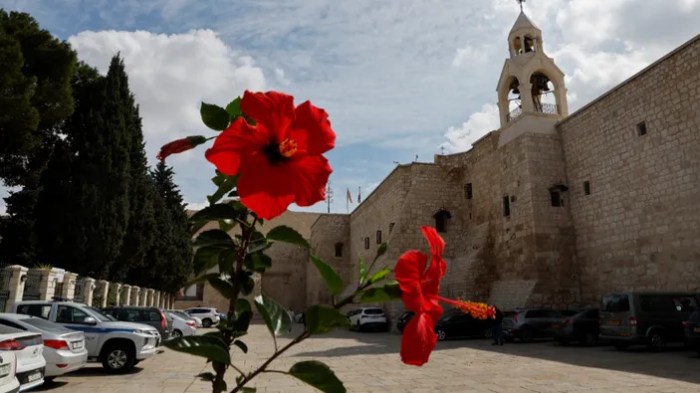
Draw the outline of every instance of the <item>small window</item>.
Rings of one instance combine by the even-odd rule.
[[[550,190],[550,192],[551,206],[555,207],[559,207],[563,206],[563,202],[561,197],[561,193],[557,190]]]
[[[507,195],[503,197],[503,211],[504,217],[509,217],[511,212],[510,211],[510,199]]]
[[[364,247],[365,249],[369,249],[370,247],[370,239],[369,237],[365,237],[364,240]]]
[[[343,256],[343,243],[336,243],[334,247],[335,249],[335,257],[339,257],[338,258]]]
[[[389,224],[389,233],[391,234],[395,225],[396,224],[392,222],[392,223]]]
[[[443,233],[447,231],[447,220],[451,218],[451,214],[446,210],[442,210],[438,211],[434,216],[435,222],[435,228],[437,232]]]
[[[381,230],[377,230],[376,233],[376,244],[381,244],[382,242],[382,234]]]
[[[584,195],[589,195],[591,194],[590,183],[589,181],[584,181],[583,183],[583,187]]]
[[[467,183],[464,187],[465,197],[467,200],[471,200],[473,197],[473,192],[472,183]]]
[[[644,121],[643,121],[637,124],[637,130],[638,136],[643,136],[647,134],[647,129],[646,125]]]

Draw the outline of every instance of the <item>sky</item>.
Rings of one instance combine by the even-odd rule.
[[[43,28],[72,45],[80,59],[105,74],[111,57],[118,53],[124,58],[131,88],[140,107],[149,162],[152,166],[161,144],[189,135],[217,135],[200,123],[199,106],[202,101],[224,106],[247,89],[257,91],[278,90],[294,96],[297,104],[307,100],[326,110],[337,137],[335,149],[326,154],[334,170],[329,182],[334,194],[330,212],[343,213],[356,207],[359,188],[363,199],[399,164],[433,161],[434,154],[464,152],[480,137],[498,127],[496,84],[508,53],[507,36],[521,9],[514,0],[11,0],[0,0],[0,9],[29,12]],[[525,12],[542,31],[545,52],[564,71],[569,107],[571,113],[700,33],[700,0],[529,0],[523,4]],[[200,149],[167,158],[176,173],[175,180],[191,208],[202,208],[215,187],[209,182],[214,170]],[[300,211],[326,211],[327,205],[322,202],[308,208],[291,207]],[[0,188],[0,196],[7,196],[8,189]],[[347,202],[348,189],[354,203]],[[4,202],[0,202],[0,214],[5,210]]]

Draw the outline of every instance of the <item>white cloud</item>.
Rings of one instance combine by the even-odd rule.
[[[471,45],[467,45],[467,46],[457,49],[452,64],[453,67],[460,67],[464,65],[468,65],[471,63],[484,60],[485,51],[475,48]]]
[[[184,136],[206,132],[200,120],[199,109],[201,101],[224,105],[247,89],[260,90],[265,89],[265,78],[261,69],[256,67],[252,58],[238,53],[231,48],[212,30],[195,30],[187,33],[167,35],[141,31],[102,31],[98,32],[86,31],[70,37],[68,41],[77,51],[80,59],[106,73],[111,58],[118,52],[124,60],[131,90],[134,92],[143,120],[143,128],[147,143],[147,151],[151,160],[162,143]]]
[[[445,135],[447,141],[442,146],[446,149],[448,153],[454,153],[469,150],[474,142],[491,131],[499,128],[499,115],[498,106],[493,104],[484,104],[480,111],[472,114],[467,121],[456,127],[450,127]]]

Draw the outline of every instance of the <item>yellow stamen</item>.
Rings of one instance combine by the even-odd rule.
[[[296,141],[292,139],[286,138],[280,143],[279,147],[279,151],[282,156],[288,158],[292,157],[297,151],[297,143]]]

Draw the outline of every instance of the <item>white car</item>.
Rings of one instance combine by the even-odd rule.
[[[19,382],[15,375],[16,371],[16,356],[10,351],[6,351],[4,352],[0,352],[0,393],[13,393],[18,391],[20,386]]]
[[[350,328],[360,331],[362,330],[371,329],[388,330],[389,324],[383,309],[378,307],[365,307],[357,309],[348,312],[347,316],[350,323]]]
[[[193,320],[195,323],[195,327],[197,328],[201,328],[202,326],[202,320],[198,317],[192,316],[186,313],[185,311],[181,310],[166,310],[177,315],[184,319],[188,320]]]
[[[218,323],[220,319],[219,314],[216,308],[202,307],[195,307],[184,310],[188,315],[197,317],[202,320],[202,325],[204,328],[208,328]]]
[[[196,334],[196,328],[195,321],[188,318],[187,320],[172,312],[167,312],[172,319],[172,328],[171,337],[175,337],[190,336]]]
[[[43,341],[40,333],[26,332],[8,326],[0,325],[0,355],[4,355],[8,351],[12,351],[17,358],[16,376],[20,384],[19,392],[36,387],[44,383],[44,375],[46,364],[43,354]]]
[[[0,325],[8,326],[25,331],[41,333],[43,340],[44,348],[43,355],[46,361],[45,380],[80,369],[86,365],[88,358],[88,353],[83,332],[68,329],[58,324],[36,317],[22,314],[0,313]]]

